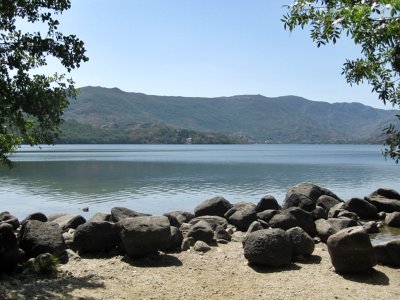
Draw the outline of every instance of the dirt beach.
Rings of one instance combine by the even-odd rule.
[[[358,275],[340,275],[334,272],[326,246],[322,243],[317,244],[312,257],[283,268],[275,269],[249,266],[243,255],[241,242],[231,242],[227,244],[221,244],[204,254],[197,253],[192,250],[177,253],[160,255],[138,260],[134,260],[120,256],[105,258],[92,258],[71,259],[68,264],[60,266],[58,274],[45,276],[20,275],[12,277],[3,275],[0,280],[0,298],[5,299],[173,299],[343,299],[400,299],[400,269],[378,266],[369,272]]]

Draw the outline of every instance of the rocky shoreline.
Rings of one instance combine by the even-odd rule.
[[[223,255],[217,251],[227,250],[236,260],[225,264],[232,266],[238,261],[244,262],[248,268],[270,272],[290,272],[296,264],[316,264],[316,250],[326,256],[326,264],[340,276],[364,276],[377,269],[376,264],[392,268],[394,273],[400,265],[400,239],[373,246],[368,234],[379,231],[382,226],[400,227],[400,194],[390,189],[379,189],[363,199],[355,198],[344,201],[328,190],[310,183],[301,183],[290,188],[282,206],[271,196],[266,196],[257,203],[231,203],[222,197],[216,197],[205,201],[196,207],[192,213],[179,211],[167,213],[162,216],[152,216],[121,207],[114,207],[109,214],[98,213],[88,220],[79,215],[60,214],[47,216],[42,213],[34,213],[20,221],[8,212],[0,213],[0,271],[3,275],[0,280],[0,297],[6,299],[14,299],[18,293],[5,290],[2,286],[10,289],[10,282],[17,280],[17,288],[24,284],[19,278],[41,278],[45,276],[64,278],[66,269],[73,273],[71,268],[88,258],[100,257],[105,265],[122,261],[129,267],[146,266],[156,262],[152,269],[165,266],[185,268],[185,264],[178,263],[189,253],[196,253],[194,258]],[[40,274],[34,267],[54,256],[61,264],[59,271],[44,275]],[[151,298],[150,290],[148,295],[142,294],[139,298]],[[39,298],[50,299],[44,296],[39,294]],[[96,294],[97,299],[104,299]],[[224,293],[223,286],[219,292]],[[218,258],[226,261],[223,256]],[[234,248],[235,254],[230,253]],[[100,265],[98,272],[102,272]],[[194,262],[189,260],[188,265]]]

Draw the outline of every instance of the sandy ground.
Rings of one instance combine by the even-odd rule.
[[[68,264],[60,266],[58,275],[35,277],[28,275],[20,275],[16,277],[2,276],[0,280],[0,299],[166,299],[296,299],[400,299],[400,269],[378,266],[362,275],[339,275],[334,273],[325,244],[317,244],[313,256],[301,262],[297,262],[285,268],[274,269],[249,266],[243,255],[241,242],[232,242],[225,245],[221,245],[202,255],[191,250],[181,253],[161,255],[139,260],[133,260],[119,256],[108,258],[83,258],[79,260],[71,260]]]

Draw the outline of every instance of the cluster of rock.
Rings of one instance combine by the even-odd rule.
[[[392,190],[380,189],[363,199],[354,198],[345,202],[328,190],[310,183],[301,183],[289,189],[281,208],[274,196],[265,196],[256,204],[245,202],[233,204],[222,197],[216,197],[205,201],[196,207],[193,213],[180,211],[169,212],[161,216],[152,216],[121,207],[112,208],[110,214],[97,213],[88,220],[79,215],[60,214],[47,216],[42,213],[35,213],[28,216],[21,222],[8,212],[0,213],[0,272],[8,272],[45,253],[49,253],[57,257],[60,262],[67,262],[69,258],[86,253],[107,253],[127,255],[132,258],[136,258],[168,251],[185,251],[192,247],[196,251],[205,252],[218,243],[227,243],[233,239],[242,241],[245,256],[249,263],[274,267],[285,266],[300,257],[307,257],[313,253],[315,242],[320,241],[327,243],[333,266],[339,272],[358,272],[372,267],[377,263],[400,266],[400,241],[394,241],[372,247],[368,233],[377,232],[385,219],[387,225],[400,227],[400,195]]]

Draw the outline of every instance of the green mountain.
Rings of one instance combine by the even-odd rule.
[[[380,110],[357,103],[338,103],[332,104],[307,100],[301,97],[289,96],[270,98],[259,95],[248,95],[228,97],[207,98],[157,96],[124,92],[116,88],[110,89],[99,87],[85,87],[80,90],[77,100],[72,101],[64,116],[67,121],[75,121],[79,124],[86,124],[97,130],[115,130],[120,133],[133,128],[137,128],[138,124],[158,124],[176,130],[188,129],[205,133],[214,132],[232,136],[245,137],[254,142],[285,143],[349,143],[378,142],[382,140],[382,130],[390,122],[395,122],[396,110]]]

